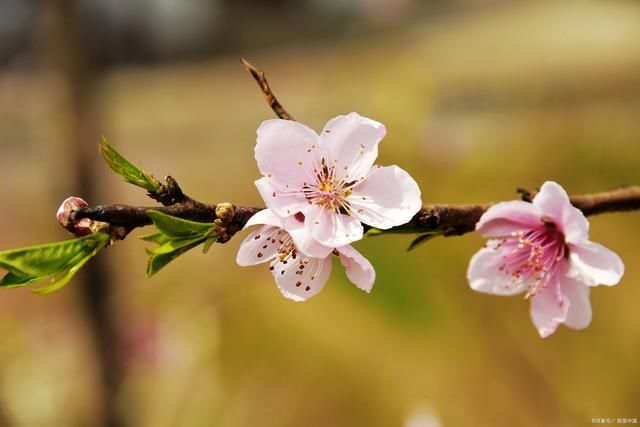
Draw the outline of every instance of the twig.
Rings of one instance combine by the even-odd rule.
[[[110,205],[82,208],[75,212],[75,219],[88,218],[123,227],[129,231],[153,223],[145,211],[154,209],[173,216],[200,222],[212,222],[219,218],[216,214],[216,205],[206,204],[190,199],[186,202],[164,207],[137,207],[122,205]],[[475,225],[491,203],[470,205],[447,205],[441,204],[425,205],[408,224],[381,231],[385,233],[431,233],[447,236],[462,235],[475,230]],[[605,192],[571,197],[571,202],[587,216],[604,213],[640,210],[640,186],[632,186]],[[234,206],[235,212],[227,224],[231,236],[245,225],[249,218],[263,208]]]
[[[159,189],[156,191],[146,193],[149,197],[159,202],[164,206],[170,206],[179,203],[187,203],[193,200],[183,192],[176,180],[170,176],[166,176],[164,184],[159,181]]]
[[[286,120],[294,120],[294,118],[287,112],[274,95],[270,87],[263,71],[259,70],[243,58],[240,58],[240,62],[244,69],[248,71],[256,81],[263,93],[268,104],[279,118]]]

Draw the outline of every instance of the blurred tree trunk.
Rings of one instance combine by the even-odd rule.
[[[100,140],[100,122],[96,99],[100,78],[100,71],[93,61],[80,11],[80,2],[73,0],[51,0],[43,2],[41,21],[38,37],[45,64],[59,74],[66,106],[69,110],[65,116],[68,120],[66,132],[69,138],[66,148],[66,157],[70,159],[69,170],[71,176],[75,176],[73,191],[90,202],[97,200],[98,188],[94,171],[98,157],[97,145]],[[112,284],[104,257],[96,257],[82,270],[84,282],[77,284],[84,297],[89,327],[94,338],[95,349],[102,388],[101,401],[97,412],[102,414],[101,420],[96,420],[96,427],[121,427],[125,425],[117,404],[117,393],[122,377],[122,371],[117,352],[119,342],[111,305]]]

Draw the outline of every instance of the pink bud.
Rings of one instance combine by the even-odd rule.
[[[80,208],[89,206],[87,202],[78,197],[69,197],[63,201],[58,210],[56,216],[59,223],[66,229],[73,234],[78,236],[82,236],[90,234],[93,232],[91,228],[93,221],[87,218],[71,221],[71,213]]]

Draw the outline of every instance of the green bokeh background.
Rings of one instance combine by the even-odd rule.
[[[123,341],[118,353],[128,372],[118,392],[118,402],[132,425],[144,427],[185,426],[408,426],[417,413],[430,413],[443,426],[590,426],[594,417],[640,418],[640,215],[629,213],[590,217],[592,238],[617,252],[627,264],[621,285],[592,291],[593,325],[579,332],[561,327],[551,338],[540,339],[531,323],[526,300],[482,295],[469,289],[465,276],[469,259],[483,243],[478,235],[436,239],[408,253],[408,236],[383,236],[363,240],[355,245],[375,266],[378,278],[370,296],[353,287],[337,267],[322,293],[305,303],[293,303],[279,294],[266,267],[239,268],[234,261],[242,235],[225,245],[215,245],[207,255],[192,251],[149,280],[144,277],[146,257],[138,232],[104,252],[117,284],[112,300]],[[302,43],[241,53],[265,72],[282,103],[300,121],[318,130],[333,116],[355,111],[384,123],[389,133],[380,147],[379,163],[401,165],[420,183],[425,203],[468,203],[514,199],[516,187],[536,188],[546,180],[557,180],[572,194],[601,191],[640,181],[640,3],[633,1],[511,2],[486,11],[479,6],[468,12],[306,45]],[[254,205],[262,203],[252,181],[260,176],[252,155],[258,123],[273,116],[257,88],[232,55],[195,63],[120,69],[106,75],[98,91],[104,133],[119,150],[157,176],[171,173],[192,197],[206,201]],[[84,285],[79,278],[58,293],[42,298],[25,289],[1,291],[0,305],[0,403],[15,426],[92,426],[101,413],[95,402],[100,398],[94,353],[76,287]],[[1,250],[67,238],[53,217],[74,176],[68,165],[67,131],[58,125],[68,113],[57,91],[56,77],[43,73],[16,74],[0,73]],[[102,198],[88,203],[149,204],[142,191],[126,184],[101,164],[96,148],[95,173],[100,179]]]

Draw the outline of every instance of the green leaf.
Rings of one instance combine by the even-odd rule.
[[[174,252],[187,246],[189,246],[195,243],[199,244],[204,242],[206,238],[200,236],[193,238],[184,238],[174,239],[167,242],[155,249],[151,251],[151,254],[156,255],[168,254]]]
[[[99,146],[99,150],[104,161],[113,171],[123,177],[125,181],[132,184],[143,188],[152,193],[157,192],[160,187],[159,181],[149,174],[129,161],[110,145],[107,139],[103,137],[103,142]]]
[[[412,242],[406,251],[410,251],[414,249],[418,246],[426,242],[439,235],[439,233],[426,233],[419,236],[415,239]]]
[[[146,276],[151,277],[163,268],[170,262],[177,258],[179,256],[202,243],[201,239],[179,248],[173,251],[168,253],[156,254],[152,254],[148,262]]]
[[[58,290],[65,286],[75,275],[85,263],[95,256],[103,247],[100,247],[95,249],[92,253],[83,258],[76,264],[68,270],[64,276],[58,280],[54,280],[53,282],[46,286],[34,290],[35,293],[42,295],[46,295]]]
[[[211,237],[207,238],[203,246],[203,253],[207,253],[211,247],[217,240],[218,235],[214,235]]]
[[[365,237],[370,237],[377,236],[383,234],[383,230],[381,230],[377,228],[370,228],[364,233]]]
[[[0,267],[9,272],[0,280],[0,287],[15,287],[24,286],[43,279],[51,278],[66,272],[65,276],[61,280],[56,281],[45,288],[49,288],[58,283],[51,291],[58,289],[66,284],[80,268],[86,262],[107,245],[110,236],[105,233],[96,233],[91,235],[66,241],[4,251],[0,251]]]
[[[170,237],[177,238],[194,237],[199,236],[203,237],[213,232],[213,224],[196,222],[179,218],[154,210],[148,210],[147,213],[153,222],[160,231]]]
[[[153,232],[155,233],[150,233],[139,237],[139,239],[161,245],[171,240],[171,237],[168,236],[161,232]]]
[[[85,256],[92,252],[97,246],[104,245],[110,239],[106,233],[96,233],[91,235],[71,240],[4,251],[0,251],[0,267],[20,277],[50,276],[65,270]]]
[[[148,210],[147,213],[160,232],[151,233],[141,237],[141,239],[158,244],[157,248],[147,251],[150,256],[147,267],[147,276],[149,277],[155,274],[169,263],[189,250],[205,242],[204,251],[205,253],[216,240],[217,236],[212,223],[204,223],[196,222],[179,218],[154,210]]]
[[[0,281],[0,286],[7,288],[20,287],[25,286],[36,281],[41,279],[38,277],[29,277],[19,276],[9,271]]]

